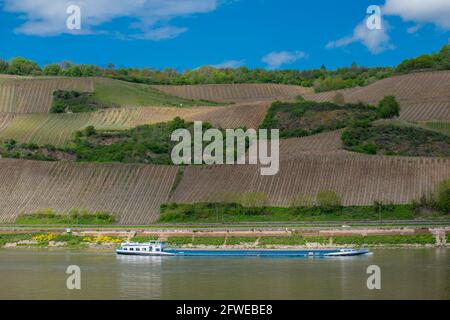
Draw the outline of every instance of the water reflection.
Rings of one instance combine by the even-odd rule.
[[[125,298],[131,294],[138,299],[161,299],[162,285],[162,261],[163,257],[153,256],[131,256],[117,255],[116,258],[120,271],[119,277],[120,297]]]

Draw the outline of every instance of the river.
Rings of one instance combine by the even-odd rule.
[[[0,299],[450,299],[450,248],[424,249],[383,249],[373,250],[373,254],[365,256],[334,258],[272,258],[242,257],[238,258],[186,257],[151,257],[117,256],[112,252],[98,252],[83,250],[44,249],[14,249],[0,249]],[[381,275],[381,289],[368,290],[366,282],[369,275],[366,271],[369,265],[376,265],[380,267]],[[69,275],[65,271],[69,265],[79,266],[81,273],[80,281],[81,289],[68,290],[66,282]]]

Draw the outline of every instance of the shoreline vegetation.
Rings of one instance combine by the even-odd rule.
[[[116,218],[108,213],[99,211],[92,213],[86,210],[81,210],[73,209],[66,213],[62,212],[57,212],[51,209],[45,209],[29,214],[23,214],[18,216],[14,224],[23,225],[109,225],[116,222]]]
[[[437,53],[425,54],[415,58],[405,60],[395,67],[361,67],[354,62],[350,67],[328,70],[324,64],[319,69],[305,70],[266,70],[261,68],[251,69],[244,66],[237,68],[215,68],[211,66],[203,66],[193,70],[179,71],[170,67],[163,70],[152,68],[116,68],[112,63],[105,67],[85,64],[77,65],[67,61],[45,65],[42,69],[36,62],[19,57],[7,61],[0,59],[0,74],[42,76],[93,77],[102,77],[152,85],[185,85],[208,84],[251,83],[275,83],[313,87],[316,92],[321,92],[368,85],[378,80],[383,79],[395,74],[402,74],[426,70],[450,70],[450,45],[444,45]]]
[[[335,248],[358,247],[379,248],[404,247],[408,248],[423,247],[450,247],[450,232],[448,231],[439,237],[430,233],[407,235],[379,235],[313,236],[292,235],[288,236],[229,236],[225,237],[211,236],[174,236],[170,237],[146,236],[136,236],[132,237],[101,235],[77,235],[69,233],[32,233],[20,234],[16,233],[0,234],[0,248],[54,248],[77,249],[113,249],[121,243],[128,241],[141,243],[156,240],[165,241],[167,246],[172,247],[195,248],[218,248],[243,249],[258,248],[262,249],[295,248]]]

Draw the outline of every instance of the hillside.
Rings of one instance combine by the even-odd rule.
[[[362,127],[354,127],[346,129],[342,135],[342,140],[346,149],[352,151],[370,154],[412,156],[435,157],[450,157],[450,137],[442,133],[427,129],[413,126],[381,123],[380,124]]]
[[[51,78],[39,79],[12,77],[5,77],[0,83],[0,112],[15,113],[47,113],[52,103],[53,96],[52,95],[54,90],[73,90],[85,92],[94,92],[94,81],[90,78]]]
[[[100,101],[126,107],[131,106],[168,106],[185,107],[198,106],[217,105],[219,104],[207,100],[209,99],[183,98],[177,97],[169,93],[165,93],[145,84],[132,83],[123,81],[104,78],[95,78],[94,82],[95,88],[95,97],[99,99]]]
[[[304,137],[284,139],[280,141],[280,152],[281,160],[287,160],[301,158],[305,154],[315,154],[340,153],[345,153],[346,151],[342,150],[342,143],[341,138],[342,130],[335,130],[337,131],[326,132]]]
[[[90,164],[0,159],[0,180],[7,182],[0,186],[0,222],[12,222],[21,213],[31,213],[40,209],[51,208],[57,211],[67,211],[73,208],[79,209],[108,211],[117,216],[120,224],[148,224],[158,220],[160,204],[172,201],[184,203],[225,200],[236,194],[261,193],[268,195],[268,206],[289,206],[295,197],[315,196],[322,190],[333,190],[342,197],[344,205],[372,205],[375,200],[387,203],[406,204],[435,189],[439,182],[450,177],[450,160],[446,158],[431,158],[427,150],[421,153],[424,157],[366,155],[344,150],[339,129],[351,123],[356,114],[346,113],[343,106],[333,110],[308,109],[308,123],[287,121],[285,129],[301,129],[307,126],[309,136],[282,139],[280,143],[280,172],[275,176],[260,176],[259,165],[185,166],[184,176],[177,176],[178,168],[173,166],[110,164]],[[394,95],[401,105],[400,120],[417,121],[409,125],[447,134],[450,120],[450,71],[434,71],[396,76],[382,80],[365,87],[315,94],[309,89],[297,86],[269,84],[204,85],[196,86],[150,86],[108,79],[88,78],[39,78],[8,76],[0,76],[0,141],[14,139],[19,143],[30,142],[42,145],[66,146],[76,132],[92,125],[98,130],[126,130],[140,125],[164,122],[180,117],[187,121],[204,121],[221,128],[258,128],[266,117],[273,100],[280,99],[293,100],[299,95],[317,102],[336,100],[336,93],[342,93],[346,104],[362,102],[375,104],[387,95]],[[92,112],[69,114],[48,114],[52,92],[57,89],[93,92],[99,100],[117,103],[123,107]],[[289,114],[297,111],[289,107],[277,115],[280,119],[289,120]],[[203,100],[219,101],[233,104],[219,106]],[[176,189],[172,190],[176,179],[179,179]],[[329,124],[325,131],[317,129]]]
[[[332,131],[346,127],[357,121],[373,121],[377,119],[379,115],[375,107],[362,104],[339,104],[328,102],[315,102],[311,101],[291,102],[281,102],[277,101],[272,104],[267,113],[266,117],[261,125],[261,128],[270,129],[279,129],[280,138],[301,137],[323,132]]]
[[[345,102],[350,103],[362,102],[375,105],[385,96],[394,95],[401,105],[401,110],[400,119],[411,121],[428,121],[432,120],[445,121],[450,121],[450,71],[435,71],[433,72],[425,72],[394,76],[376,82],[366,87],[354,88],[308,95],[304,95],[304,99],[316,101],[332,101],[338,93],[344,96]]]
[[[274,176],[261,176],[258,165],[238,165],[194,166],[186,168],[181,182],[170,200],[174,202],[186,203],[216,201],[225,201],[234,195],[246,193],[263,193],[267,195],[269,200],[268,205],[277,206],[288,206],[295,197],[304,196],[316,196],[318,192],[325,190],[333,190],[342,197],[343,205],[372,205],[374,201],[390,202],[398,204],[409,203],[423,194],[434,190],[440,181],[450,178],[450,159],[445,159],[371,156],[345,153],[335,153],[331,154],[309,154],[297,155],[296,159],[280,162],[280,172]]]
[[[239,102],[271,100],[287,100],[292,99],[299,95],[312,94],[314,90],[304,87],[291,85],[271,84],[225,84],[221,85],[195,85],[173,86],[165,85],[152,86],[155,88],[166,93],[188,99],[208,100],[224,102]]]
[[[123,106],[168,106],[185,107],[205,105],[217,105],[219,104],[207,101],[194,101],[173,96],[159,91],[147,85],[126,82],[118,80],[95,78],[45,77],[35,78],[29,77],[7,76],[2,76],[0,79],[0,112],[9,113],[48,113],[53,101],[53,92],[57,90],[88,92],[93,92],[95,97],[100,101],[106,103]]]
[[[120,224],[148,224],[155,221],[158,217],[160,204],[167,201],[177,173],[177,168],[169,166],[135,165],[103,165],[81,164],[4,159],[0,159],[0,180],[6,182],[0,185],[0,223],[12,223],[20,213],[32,213],[42,209],[51,208],[65,213],[71,209],[85,209],[91,212],[98,211],[106,211],[116,216]]]
[[[16,115],[0,113],[0,140],[14,139],[19,142],[32,142],[40,145],[51,144],[57,146],[63,146],[72,139],[75,131],[82,130],[88,126],[93,126],[97,129],[104,130],[124,130],[140,125],[169,121],[176,117],[180,117],[188,121],[204,121],[221,128],[236,128],[240,127],[257,128],[262,121],[270,104],[262,102],[233,105],[222,107],[200,107],[184,108],[162,107],[115,108],[97,112],[70,114],[20,114]]]
[[[20,213],[30,213],[42,209],[50,208],[60,211],[67,211],[73,208],[110,212],[118,217],[119,223],[140,225],[154,222],[159,218],[159,204],[173,201],[183,203],[226,200],[235,195],[255,192],[267,194],[269,201],[268,205],[279,206],[288,206],[296,196],[314,196],[319,192],[325,190],[334,190],[342,197],[344,205],[371,205],[375,201],[398,203],[409,203],[423,194],[433,190],[440,181],[450,178],[450,160],[426,158],[412,158],[357,155],[349,153],[311,153],[307,149],[308,153],[296,154],[294,159],[281,161],[279,174],[275,176],[260,176],[259,167],[254,165],[192,166],[185,168],[185,173],[173,195],[168,198],[177,174],[177,168],[172,166],[133,165],[121,164],[82,164],[5,159],[0,159],[0,180],[11,182],[1,184],[0,223],[11,223]],[[309,139],[310,137],[296,139]]]

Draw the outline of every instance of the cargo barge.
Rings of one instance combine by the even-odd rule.
[[[139,243],[123,243],[115,250],[118,255],[163,256],[259,256],[294,257],[327,257],[354,256],[367,254],[370,252],[365,249],[352,249],[348,248],[342,249],[261,249],[198,249],[172,248],[166,247],[164,242],[154,241],[155,242]]]

